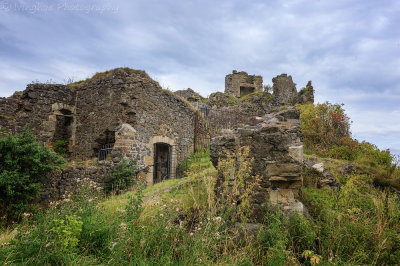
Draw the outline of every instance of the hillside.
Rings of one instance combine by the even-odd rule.
[[[227,91],[215,93],[206,100],[190,89],[175,93],[163,89],[143,71],[118,68],[70,85],[30,84],[25,91],[0,100],[0,262],[6,265],[202,265],[391,265],[400,262],[400,172],[398,159],[387,150],[381,151],[375,145],[353,139],[350,130],[351,122],[342,105],[328,103],[314,104],[314,89],[310,81],[298,92],[290,74],[282,74],[272,79],[273,87],[263,87],[261,76],[234,71],[225,77]],[[30,128],[28,121],[35,122]]]
[[[263,223],[257,225],[245,223],[243,216],[239,219],[233,214],[236,208],[235,204],[227,205],[230,195],[217,199],[213,191],[218,172],[211,164],[207,149],[191,156],[186,178],[168,180],[143,189],[138,182],[131,191],[106,197],[85,183],[78,194],[59,202],[53,203],[51,208],[24,219],[23,223],[3,230],[0,239],[0,261],[5,264],[26,264],[31,265],[64,264],[86,265],[109,264],[117,265],[136,264],[164,265],[168,264],[277,265],[372,265],[397,264],[400,260],[400,202],[396,185],[399,181],[399,170],[395,161],[387,151],[380,151],[371,144],[357,142],[351,139],[349,131],[344,127],[332,126],[329,130],[322,125],[321,114],[342,113],[345,117],[343,110],[334,104],[301,106],[302,126],[306,148],[305,160],[323,164],[339,183],[337,187],[321,186],[321,175],[316,169],[304,167],[302,196],[309,213],[305,218],[299,215],[283,216],[277,208],[266,212]],[[321,135],[332,134],[329,140],[324,138],[317,139]],[[345,124],[347,120],[342,118],[338,120]]]

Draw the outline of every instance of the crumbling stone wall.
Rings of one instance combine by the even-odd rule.
[[[253,196],[254,204],[252,208],[253,213],[252,220],[261,222],[267,203],[274,205],[278,203],[286,213],[298,212],[303,213],[303,205],[300,201],[301,197],[302,175],[301,177],[303,156],[302,145],[302,135],[299,120],[299,111],[292,107],[283,110],[265,115],[261,118],[258,118],[259,123],[252,126],[246,126],[233,130],[213,139],[211,144],[210,153],[211,160],[216,167],[220,159],[225,157],[226,150],[236,154],[241,146],[250,146],[250,157],[255,158],[252,165],[253,175],[261,176],[261,181],[259,186],[254,192]],[[217,183],[223,184],[223,176],[219,176]]]
[[[201,96],[201,95],[190,88],[189,88],[185,90],[180,90],[173,92],[177,95],[185,99],[190,102],[197,102],[205,100],[205,98]]]
[[[263,92],[263,81],[261,76],[249,75],[245,72],[238,72],[234,69],[231,74],[226,75],[225,80],[225,93],[238,98],[253,92]]]
[[[13,97],[0,99],[0,127],[15,133],[21,131],[25,124],[29,122],[37,138],[44,143],[53,144],[57,135],[64,137],[61,126],[68,132],[69,149],[72,158],[86,159],[95,157],[104,144],[115,143],[118,137],[117,132],[124,123],[134,130],[134,137],[125,139],[127,147],[121,150],[136,160],[139,165],[149,173],[148,181],[151,185],[151,168],[153,164],[153,139],[168,140],[170,145],[174,145],[174,156],[178,157],[182,147],[193,146],[195,134],[195,125],[196,109],[191,106],[171,92],[164,90],[143,71],[134,70],[126,68],[117,69],[97,74],[91,79],[66,86],[50,84],[40,84],[28,85],[27,90],[21,93],[16,93]],[[197,122],[197,137],[208,134],[204,120],[200,119]]]
[[[86,167],[83,165],[79,165],[72,167],[65,168],[49,173],[43,185],[43,189],[40,195],[40,202],[47,203],[54,201],[63,200],[67,195],[76,193],[83,183],[90,184],[95,188],[101,191],[109,181],[112,168],[114,164],[112,161],[101,162],[101,165],[91,166]]]
[[[297,103],[297,94],[296,85],[293,81],[291,76],[286,74],[282,74],[272,79],[273,85],[273,93],[275,102],[279,104],[286,104],[293,105]]]
[[[314,89],[312,85],[311,81],[308,81],[306,87],[299,91],[298,96],[298,103],[301,104],[313,104],[314,102]]]
[[[29,84],[24,92],[17,92],[12,96],[8,98],[0,98],[0,128],[12,132],[21,132],[24,126],[28,124],[33,130],[36,136],[41,142],[46,143],[53,142],[53,139],[58,119],[67,116],[73,118],[75,114],[74,104],[75,100],[75,89],[59,84]],[[71,128],[71,138],[73,138],[73,132]]]

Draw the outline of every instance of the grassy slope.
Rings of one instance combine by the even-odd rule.
[[[199,153],[192,158],[189,174],[187,178],[170,180],[143,189],[142,204],[136,205],[132,200],[138,197],[137,191],[131,191],[94,202],[91,206],[87,201],[96,198],[92,196],[87,196],[59,206],[57,210],[25,222],[14,229],[4,230],[0,236],[0,262],[7,263],[38,265],[59,263],[84,265],[105,264],[198,264],[249,265],[254,264],[279,265],[310,264],[312,260],[319,260],[320,264],[333,265],[396,264],[400,257],[400,235],[398,225],[400,221],[400,207],[398,195],[375,188],[372,184],[372,177],[362,173],[356,173],[346,176],[340,175],[338,168],[349,162],[342,160],[325,160],[319,157],[332,171],[342,185],[341,190],[319,189],[311,185],[303,187],[303,197],[312,218],[310,221],[297,217],[287,221],[275,213],[268,217],[264,230],[260,231],[256,241],[239,244],[231,239],[239,234],[223,213],[219,216],[210,212],[212,208],[213,185],[217,171],[212,167],[207,153]],[[70,239],[72,234],[67,237],[62,234],[56,238],[54,231],[54,219],[65,219],[69,216],[76,215],[83,224],[82,230],[76,237],[78,244],[64,248],[59,244],[60,240]],[[142,207],[137,219],[128,219],[129,208]],[[304,252],[308,252],[309,256],[305,259]],[[66,217],[60,209],[68,212]],[[68,233],[72,229],[64,228]],[[305,178],[314,178],[306,175]]]

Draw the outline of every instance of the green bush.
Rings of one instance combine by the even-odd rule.
[[[99,200],[101,196],[98,192],[88,186],[84,185],[79,190],[77,194],[68,199],[58,203],[56,206],[52,205],[49,209],[37,212],[33,217],[19,226],[18,233],[12,241],[4,249],[0,249],[0,264],[45,265],[93,265],[97,264],[102,260],[109,249],[111,241],[116,238],[116,226],[104,219],[105,216],[102,208],[99,208]],[[94,259],[92,254],[96,254]]]
[[[329,157],[337,159],[340,159],[352,161],[356,159],[358,154],[358,151],[355,149],[350,148],[352,147],[346,146],[332,146],[334,147],[330,148],[327,154]]]
[[[31,131],[26,126],[23,132],[15,135],[7,134],[0,137],[0,217],[4,217],[8,221],[20,218],[21,214],[29,209],[30,204],[37,198],[42,187],[42,182],[48,173],[56,169],[56,167],[64,162],[62,158],[37,142]]]
[[[127,158],[123,158],[118,164],[114,166],[110,179],[105,188],[106,192],[109,193],[112,191],[119,193],[124,190],[132,186],[136,183],[136,175],[138,171],[138,168],[134,161]]]

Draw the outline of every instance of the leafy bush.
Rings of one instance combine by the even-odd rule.
[[[118,164],[114,166],[110,179],[105,188],[108,193],[112,191],[119,192],[126,189],[130,187],[136,183],[136,175],[138,171],[138,168],[135,162],[127,158],[123,158]]]
[[[78,244],[79,239],[78,238],[82,229],[82,221],[79,221],[75,215],[70,216],[66,216],[65,219],[53,219],[52,224],[50,228],[50,232],[54,233],[56,240],[57,245],[58,245],[60,250],[65,251],[75,248]]]
[[[8,221],[19,218],[21,214],[29,209],[30,204],[37,198],[42,187],[41,184],[48,172],[55,170],[57,166],[64,162],[62,158],[49,150],[36,141],[31,131],[26,126],[23,132],[16,135],[6,134],[0,137],[0,217],[4,217]]]
[[[304,144],[306,148],[310,148],[320,153],[326,153],[328,149],[334,146],[334,145],[341,146],[346,138],[350,138],[350,119],[344,112],[343,105],[327,103],[314,105],[314,104],[297,105],[301,112],[300,116],[301,126],[304,136]]]
[[[79,190],[77,194],[60,202],[50,204],[50,208],[46,210],[40,211],[19,227],[17,235],[4,249],[0,249],[0,264],[11,264],[11,263],[27,265],[92,265],[97,264],[103,258],[102,255],[108,251],[111,241],[117,237],[116,234],[115,225],[106,221],[103,209],[98,206],[101,195],[95,190],[84,184]],[[94,260],[91,256],[93,254],[98,255]]]

